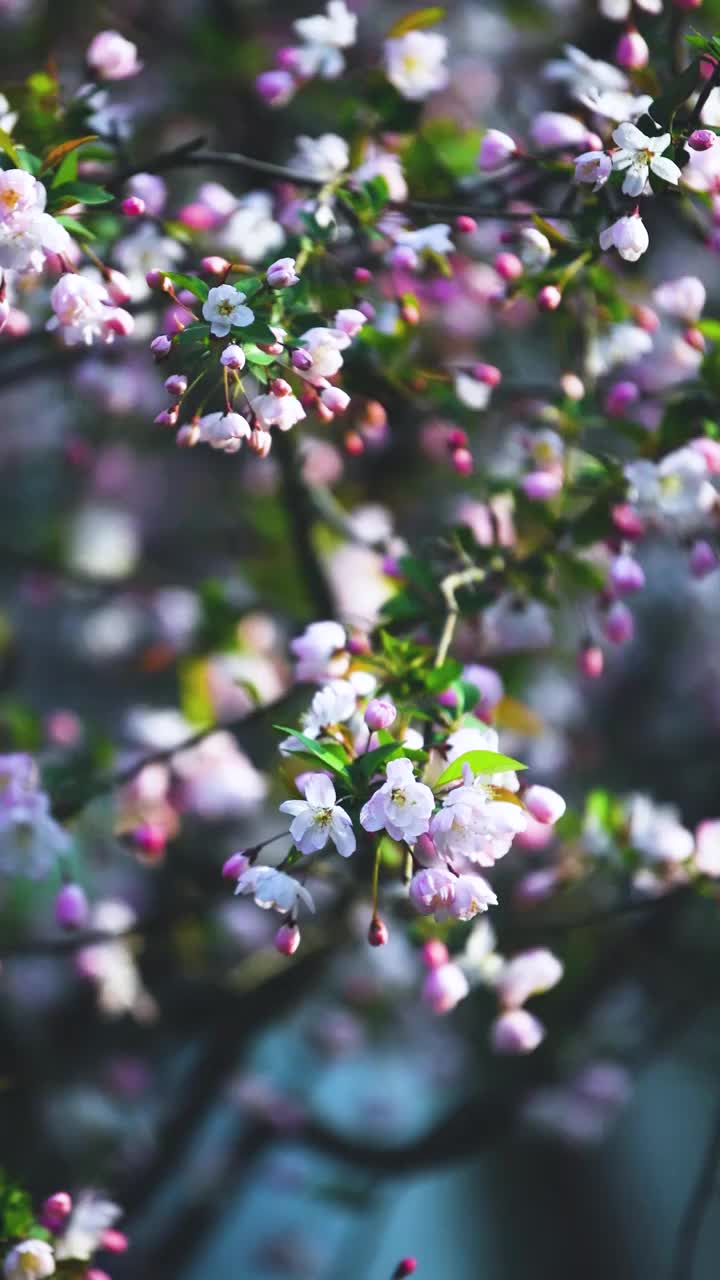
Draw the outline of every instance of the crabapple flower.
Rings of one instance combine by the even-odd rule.
[[[239,877],[235,891],[236,894],[252,896],[257,906],[265,910],[273,909],[283,914],[294,913],[301,901],[313,913],[315,909],[313,900],[308,890],[291,876],[272,867],[260,865],[252,867]]]
[[[347,637],[344,629],[337,621],[316,621],[308,625],[303,634],[290,641],[290,649],[297,661],[296,679],[300,681],[313,681],[325,679],[333,675],[340,675],[346,670],[348,662],[346,651]]]
[[[279,430],[284,431],[290,430],[297,422],[305,418],[306,414],[299,399],[291,394],[279,396],[270,392],[254,398],[251,402],[251,406],[259,426],[266,431],[272,426],[277,426]]]
[[[642,220],[636,213],[621,218],[600,232],[599,241],[602,250],[607,252],[612,246],[616,248],[623,259],[632,262],[637,261],[647,249],[649,244],[649,236]]]
[[[457,877],[444,867],[428,867],[416,873],[412,878],[408,887],[409,897],[416,910],[423,915],[434,915],[437,921],[448,919],[455,899],[455,889]]]
[[[495,980],[496,989],[500,1002],[505,1009],[521,1007],[531,996],[545,993],[557,985],[563,977],[564,969],[560,960],[547,948],[535,948],[524,952],[520,953],[504,963]]]
[[[218,337],[227,336],[232,326],[245,327],[253,323],[254,317],[252,309],[244,304],[245,294],[231,286],[226,284],[211,288],[203,305],[202,313],[205,320],[209,321],[211,334]]]
[[[214,449],[230,454],[238,452],[241,447],[243,440],[249,440],[251,433],[250,425],[244,417],[234,412],[226,413],[216,412],[204,416],[197,423],[200,432],[199,439]]]
[[[65,854],[69,848],[68,836],[51,815],[49,798],[45,792],[39,790],[37,769],[31,757],[18,754],[0,757],[0,870],[3,874],[25,876],[31,879],[40,879],[46,875],[56,858]]]
[[[403,97],[412,101],[421,101],[434,92],[444,89],[448,85],[449,76],[445,61],[447,54],[447,38],[439,33],[414,30],[396,38],[386,39],[384,46],[384,57],[385,73],[388,79]]]
[[[372,832],[383,829],[393,838],[411,844],[421,835],[427,833],[434,804],[434,797],[430,787],[415,780],[412,763],[407,757],[389,761],[386,768],[386,782],[370,797],[361,810],[360,821],[365,830]]]
[[[546,111],[538,113],[533,122],[530,133],[533,143],[542,150],[592,145],[586,125],[575,117],[561,112]]]
[[[356,337],[367,322],[367,318],[363,312],[353,308],[345,308],[336,312],[334,318],[334,329],[346,334],[351,340]]]
[[[352,46],[356,40],[357,17],[347,7],[344,0],[328,0],[324,13],[297,20],[293,23],[294,30],[305,43],[304,47],[292,51],[298,60],[298,69],[303,77],[318,75],[327,79],[334,79],[342,73],[346,62],[340,50]]]
[[[598,191],[607,181],[612,171],[612,158],[604,152],[590,151],[580,154],[575,160],[575,181],[582,184],[592,185],[594,192]]]
[[[36,1239],[28,1239],[21,1242],[11,1249],[5,1258],[3,1274],[6,1280],[42,1280],[56,1273],[55,1260],[52,1248],[47,1242]]]
[[[397,716],[397,709],[393,703],[386,699],[374,698],[367,705],[364,715],[365,723],[371,731],[386,730],[393,724]]]
[[[474,918],[477,914],[487,911],[489,907],[497,905],[498,899],[488,882],[482,877],[473,873],[459,875],[456,880],[454,897],[450,910],[450,917],[462,921],[468,921]]]
[[[114,317],[127,315],[133,325],[129,314],[113,307],[111,299],[105,286],[100,282],[76,273],[67,273],[61,277],[50,293],[50,301],[55,315],[46,323],[48,331],[58,330],[67,346],[90,345],[96,340],[106,343],[113,342],[116,329],[112,322]]]
[[[220,363],[226,368],[236,371],[240,371],[245,367],[246,361],[246,356],[243,348],[231,342],[223,351],[220,357]]]
[[[89,1260],[95,1252],[104,1242],[103,1236],[111,1229],[122,1213],[120,1206],[93,1191],[83,1193],[79,1196],[65,1227],[62,1237],[56,1244],[56,1255],[59,1260],[70,1259]]]
[[[335,680],[326,685],[314,694],[308,711],[303,718],[303,733],[307,736],[316,738],[324,731],[331,726],[343,723],[349,720],[356,710],[357,700],[355,690],[348,680]]]
[[[656,805],[647,796],[637,795],[631,800],[628,837],[630,844],[649,859],[669,863],[684,862],[692,855],[695,843],[691,832],[680,823],[677,810],[671,805]]]
[[[693,323],[699,320],[705,305],[706,297],[706,290],[701,280],[694,276],[686,276],[670,281],[665,281],[654,290],[652,296],[654,304],[667,314],[686,322]]]
[[[449,862],[460,856],[483,866],[491,866],[508,852],[516,834],[526,829],[527,820],[520,806],[512,802],[495,800],[487,783],[475,778],[469,766],[463,765],[463,784],[452,790],[445,800],[442,808],[433,817],[430,826],[430,834],[437,850]]]
[[[70,252],[72,242],[66,229],[50,215],[45,212],[46,192],[44,185],[23,170],[12,169],[0,172],[0,268],[26,272],[40,272],[44,266],[46,253],[62,254]]]
[[[293,820],[290,826],[290,834],[296,846],[303,854],[312,854],[325,847],[330,839],[342,857],[349,857],[356,849],[356,840],[351,820],[346,811],[336,804],[336,792],[331,780],[324,774],[313,774],[307,781],[304,800],[290,800],[280,804],[280,811],[292,815]]]
[[[452,961],[429,971],[424,980],[422,990],[422,998],[435,1014],[444,1014],[449,1012],[469,994],[469,984],[461,968]]]
[[[296,260],[291,257],[285,257],[277,260],[269,266],[266,272],[267,283],[274,288],[285,288],[299,283],[300,278],[296,273]]]
[[[687,531],[704,518],[715,503],[716,493],[709,479],[707,462],[701,451],[690,446],[685,446],[666,455],[658,465],[644,458],[625,465],[624,471],[629,487],[628,498],[642,518],[677,532]]]
[[[363,161],[351,174],[354,184],[362,184],[370,182],[377,177],[382,177],[386,182],[390,200],[402,202],[408,197],[408,188],[400,157],[383,149],[370,142],[365,149]]]
[[[90,43],[86,53],[86,61],[99,80],[121,80],[134,76],[142,70],[143,64],[137,57],[137,47],[115,30],[106,30],[97,34]]]
[[[340,328],[332,329],[318,326],[307,330],[299,339],[304,350],[310,355],[312,363],[305,375],[310,382],[334,376],[343,365],[342,351],[350,345],[351,340],[348,334]]]
[[[524,1054],[533,1052],[545,1038],[545,1030],[541,1022],[527,1010],[520,1008],[509,1010],[503,1013],[492,1023],[490,1035],[491,1045],[495,1052],[502,1054]]]
[[[504,132],[492,128],[487,130],[482,140],[478,160],[478,167],[485,172],[495,172],[503,168],[517,154],[517,147],[514,139]]]
[[[671,136],[668,132],[658,137],[648,137],[634,124],[626,121],[614,131],[613,138],[619,149],[612,157],[613,169],[626,171],[622,187],[623,193],[631,197],[638,197],[644,192],[651,173],[675,186],[678,182],[682,172],[675,163],[662,155],[671,144]]]
[[[315,138],[305,135],[297,136],[295,143],[295,150],[290,162],[290,167],[308,177],[321,182],[329,182],[336,178],[348,168],[350,160],[349,146],[345,139],[335,133],[327,133]]]
[[[454,246],[450,236],[451,228],[449,224],[440,223],[413,230],[402,230],[396,237],[396,246],[412,249],[418,254],[427,251],[442,256],[454,252]]]

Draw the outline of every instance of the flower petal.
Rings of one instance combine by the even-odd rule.
[[[613,139],[619,147],[627,149],[631,151],[646,150],[650,146],[651,140],[635,125],[629,122],[623,122],[613,132]]]
[[[653,173],[665,181],[676,186],[681,176],[681,171],[678,165],[668,158],[660,156],[656,156],[651,163],[651,169]]]
[[[308,803],[315,808],[332,808],[336,801],[336,793],[332,781],[325,773],[317,773],[310,776],[307,781],[305,788],[305,796]]]

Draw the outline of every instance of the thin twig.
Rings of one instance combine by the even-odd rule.
[[[720,1102],[718,1105],[699,1172],[681,1221],[675,1248],[670,1280],[692,1280],[701,1232],[710,1199],[714,1191],[720,1160]]]

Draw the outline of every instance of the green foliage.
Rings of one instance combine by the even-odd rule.
[[[493,774],[514,771],[523,770],[528,766],[503,754],[488,750],[472,750],[461,755],[446,768],[434,784],[436,790],[441,787],[461,777],[464,764],[468,764],[476,775]]]
[[[202,301],[207,299],[209,291],[209,287],[206,282],[202,280],[198,277],[170,271],[163,271],[162,274],[172,282],[176,290],[186,290]]]
[[[293,752],[293,755],[306,756],[319,760],[330,770],[349,782],[349,777],[347,767],[347,756],[343,748],[335,744],[322,743],[308,737],[296,729],[280,725],[273,725],[273,728],[295,739],[301,743],[303,748],[303,752]]]
[[[81,181],[74,181],[51,186],[48,193],[48,208],[51,212],[64,207],[79,203],[86,205],[100,205],[112,202],[115,197],[100,185]]]

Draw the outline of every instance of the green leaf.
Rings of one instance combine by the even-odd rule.
[[[448,659],[439,667],[433,668],[424,676],[423,683],[429,692],[436,693],[444,691],[461,675],[462,665],[454,659]]]
[[[99,205],[111,202],[116,198],[101,185],[79,181],[66,183],[51,188],[50,193],[54,207],[61,203],[81,203],[87,205]]]
[[[74,218],[67,215],[56,215],[56,221],[66,228],[73,236],[79,239],[94,240],[97,238],[93,231]]]
[[[93,142],[97,140],[98,135],[94,134],[91,134],[73,139],[60,144],[52,148],[46,154],[44,158],[41,172],[44,172],[60,164],[68,155],[89,142]]]
[[[23,168],[20,156],[12,139],[6,131],[0,129],[0,149],[9,156],[16,168]]]
[[[302,744],[304,752],[322,761],[327,767],[347,780],[348,776],[346,758],[342,748],[334,744],[326,744],[320,743],[308,737],[296,729],[280,725],[272,725],[276,730],[290,736]]]
[[[389,30],[387,34],[388,38],[398,38],[412,31],[418,30],[435,25],[443,20],[446,14],[445,8],[441,6],[428,6],[415,11],[398,20]]]
[[[257,365],[266,366],[276,362],[277,357],[264,352],[254,343],[245,343],[243,347],[248,361]]]
[[[254,343],[260,343],[264,345],[274,344],[277,340],[275,335],[267,323],[256,316],[250,325],[239,327],[233,325],[233,334],[237,335],[240,340],[248,340]]]
[[[183,330],[173,335],[172,340],[174,346],[178,346],[207,345],[209,341],[207,324],[199,321],[189,325]]]
[[[434,784],[435,790],[461,777],[463,765],[468,764],[475,774],[493,774],[513,771],[524,770],[527,766],[503,754],[481,749],[467,752],[460,756],[447,767]]]
[[[209,287],[206,283],[197,277],[169,271],[163,271],[162,274],[168,278],[175,286],[179,290],[187,290],[200,300],[204,301],[208,298]]]

